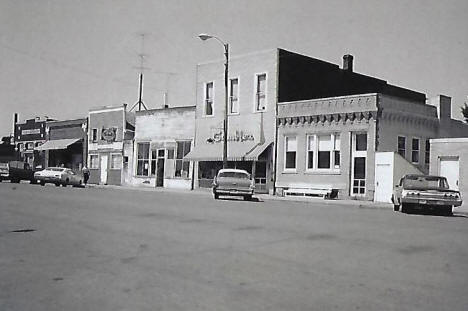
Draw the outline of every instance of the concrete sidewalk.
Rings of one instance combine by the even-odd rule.
[[[318,197],[288,196],[284,197],[266,194],[255,194],[254,197],[262,201],[267,201],[272,200],[281,201],[304,202],[311,202],[329,205],[344,205],[360,207],[379,208],[393,208],[393,204],[358,200],[325,199]],[[213,196],[210,188],[199,188],[192,190],[165,188],[142,187],[132,186],[99,185],[95,184],[91,184],[86,186],[90,188],[117,189],[124,189],[134,191],[157,192],[169,192],[188,193],[196,195]]]

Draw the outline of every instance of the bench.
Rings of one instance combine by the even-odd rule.
[[[338,189],[332,187],[328,185],[309,185],[292,185],[283,191],[284,196],[319,196],[325,199],[332,199],[337,197],[338,193]]]

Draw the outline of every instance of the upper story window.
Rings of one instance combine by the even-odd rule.
[[[230,86],[229,101],[230,107],[229,105],[229,110],[231,114],[235,114],[239,113],[239,102],[238,98],[239,86],[239,79],[237,78],[232,78],[234,79],[230,79]]]
[[[419,143],[419,139],[417,138],[413,138],[412,141],[412,146],[411,161],[414,163],[419,163],[419,150],[420,152]]]
[[[398,144],[397,149],[398,147],[398,153],[404,158],[405,158],[406,152],[406,137],[402,136],[398,136]]]
[[[289,136],[285,136],[285,167],[283,167],[287,170],[295,170],[296,168],[296,159],[297,145],[297,141],[296,137]]]
[[[205,84],[205,100],[204,111],[204,115],[208,116],[212,116],[213,114],[213,106],[214,88],[214,84],[213,82],[209,82]]]
[[[259,74],[257,75],[256,76],[255,97],[255,111],[264,111],[266,108],[266,74]]]
[[[98,130],[97,128],[93,128],[91,134],[91,141],[93,142],[97,142],[98,138]]]

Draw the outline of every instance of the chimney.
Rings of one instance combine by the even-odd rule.
[[[343,56],[343,70],[351,72],[353,72],[353,56],[349,54],[347,54]]]

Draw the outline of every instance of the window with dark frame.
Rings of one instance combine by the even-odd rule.
[[[296,162],[297,142],[296,137],[285,137],[285,169],[296,169]]]
[[[238,78],[232,78],[234,79],[230,79],[230,94],[229,98],[230,102],[230,108],[229,110],[231,114],[235,114],[239,113],[239,109],[238,92],[239,81]]]
[[[255,104],[255,110],[258,111],[264,111],[266,108],[266,74],[260,74],[256,76],[256,83]]]
[[[417,138],[413,138],[412,141],[412,148],[411,161],[414,163],[419,163],[419,139]]]
[[[426,166],[429,166],[430,160],[430,140],[428,139],[426,140],[425,151],[425,162]]]
[[[188,160],[184,160],[183,158],[190,152],[191,146],[191,141],[177,141],[176,156],[176,161],[175,159],[176,164],[175,177],[184,178],[188,178],[189,176],[190,161]]]
[[[398,147],[397,145],[398,150],[398,154],[400,154],[404,159],[406,155],[406,137],[402,136],[398,136]]]
[[[98,139],[98,130],[97,128],[93,128],[92,130],[91,139],[92,142],[96,142]]]
[[[314,154],[316,147],[315,140],[315,136],[313,135],[309,135],[307,138],[307,169],[313,169],[314,167]]]
[[[208,82],[210,83],[206,83],[205,88],[205,107],[204,114],[207,116],[212,116],[213,114],[213,92],[214,86],[213,82]]]
[[[150,143],[138,143],[137,146],[137,170],[136,175],[139,176],[149,176],[149,159]]]
[[[360,133],[355,135],[356,139],[355,138],[356,144],[355,148],[356,150],[357,151],[366,151],[367,149],[367,133]]]

